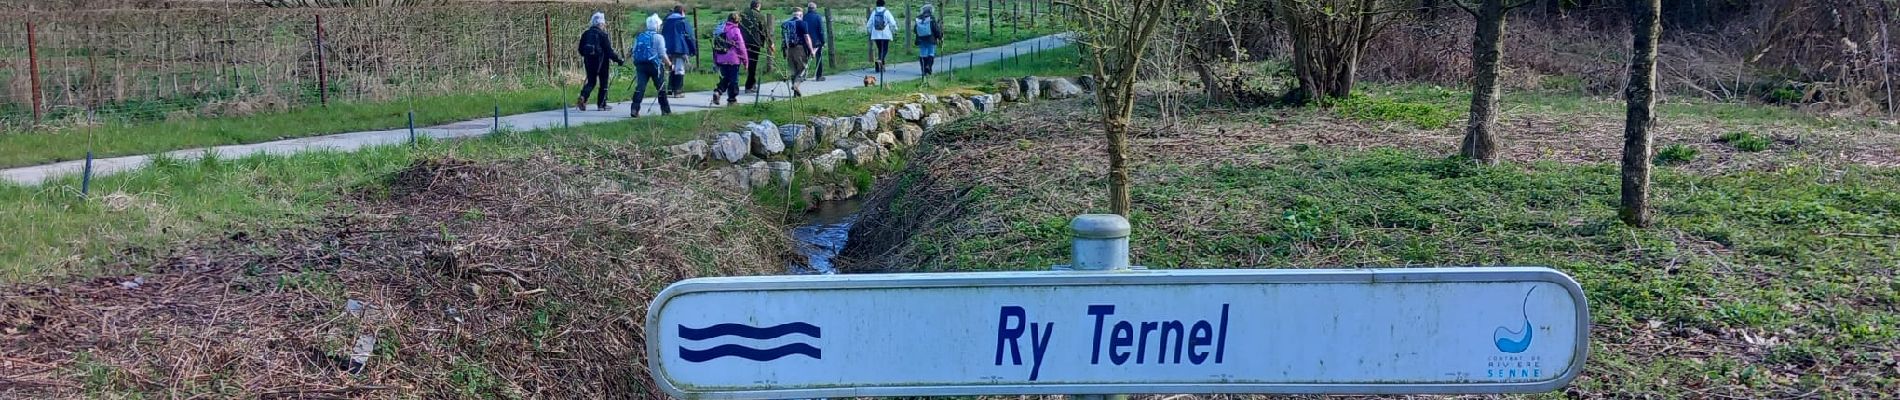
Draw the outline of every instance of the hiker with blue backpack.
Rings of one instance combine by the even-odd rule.
[[[930,4],[923,4],[920,13],[913,23],[913,32],[915,36],[915,42],[919,50],[919,64],[922,74],[926,76],[933,74],[935,57],[937,58],[938,45],[942,42],[943,31],[941,22],[934,14],[934,6]]]
[[[656,13],[646,18],[646,30],[636,36],[629,53],[635,67],[634,92],[630,117],[635,118],[639,117],[647,83],[651,81],[658,95],[656,97],[663,116],[671,113],[668,98],[664,95],[666,88],[661,72],[671,70],[674,63],[667,58],[667,47],[665,38],[660,34],[662,20]]]
[[[812,39],[803,22],[804,8],[794,7],[790,17],[780,24],[780,34],[789,68],[789,81],[793,97],[803,97],[799,86],[803,81],[803,74],[810,60],[815,54],[816,48],[812,43]]]
[[[584,111],[590,93],[598,86],[598,109],[602,111],[612,110],[607,104],[608,87],[611,86],[609,61],[625,66],[625,62],[619,57],[609,35],[605,30],[606,17],[604,13],[597,12],[592,15],[590,27],[583,34],[576,49],[582,59],[586,75],[586,81],[575,104],[577,110]]]
[[[886,7],[886,0],[876,0],[876,7],[868,17],[866,23],[866,29],[875,47],[876,57],[874,61],[875,71],[881,73],[885,71],[885,62],[888,52],[890,41],[894,38],[896,19]]]
[[[670,76],[670,85],[662,92],[662,96],[670,96],[674,98],[680,98],[684,97],[682,92],[687,64],[685,60],[689,57],[697,57],[698,53],[697,39],[691,23],[687,21],[683,5],[675,5],[665,19],[661,32],[666,43],[670,44],[667,48],[667,57],[674,61]]]

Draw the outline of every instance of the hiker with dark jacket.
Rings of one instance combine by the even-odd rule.
[[[770,45],[773,41],[766,36],[769,24],[758,0],[751,0],[749,9],[742,11],[740,25],[749,56],[745,69],[744,91],[755,92],[758,88],[756,77],[758,64],[774,46]]]
[[[686,59],[690,56],[697,57],[698,51],[696,36],[691,23],[687,20],[684,7],[677,4],[663,22],[661,33],[667,45],[668,57],[674,61],[667,90],[662,91],[661,95],[676,98],[684,97],[681,92],[685,78]]]
[[[804,27],[803,19],[804,9],[794,7],[790,16],[780,28],[784,49],[785,58],[788,63],[789,83],[794,97],[802,97],[802,92],[800,86],[803,81],[803,75],[809,61],[815,54],[815,47],[812,43],[811,37]]]
[[[626,65],[611,42],[611,37],[605,30],[606,16],[602,13],[597,12],[592,15],[590,28],[581,35],[577,50],[582,57],[586,76],[586,81],[575,104],[577,110],[584,111],[590,93],[598,84],[597,108],[603,111],[612,110],[608,105],[608,87],[611,87],[609,61],[621,65]]]
[[[824,81],[824,63],[822,59],[816,56],[823,54],[828,32],[825,25],[825,20],[828,16],[823,15],[815,2],[808,2],[806,11],[803,18],[804,27],[810,37],[813,46],[812,51],[814,55],[816,67],[813,81]]]
[[[915,36],[915,42],[919,50],[919,64],[922,74],[927,76],[933,74],[934,68],[934,62],[937,57],[937,51],[944,35],[942,27],[941,20],[934,15],[934,5],[924,3],[919,14],[913,23],[913,32]]]

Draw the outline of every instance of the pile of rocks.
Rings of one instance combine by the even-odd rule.
[[[952,121],[972,115],[994,111],[1012,96],[1023,98],[1019,88],[1013,96],[1007,87],[1003,94],[983,94],[970,96],[915,94],[908,100],[870,105],[862,114],[841,117],[815,116],[800,124],[778,124],[772,121],[750,122],[737,131],[719,133],[664,148],[667,156],[693,165],[717,170],[721,180],[740,190],[792,185],[796,172],[802,170],[812,174],[833,174],[842,163],[866,168],[878,165],[899,152],[921,144],[924,134]],[[1035,85],[1041,97],[1053,99],[1073,97],[1082,90],[1070,79],[1026,77],[1020,80],[1010,79],[1005,81],[1018,82],[1017,88]],[[858,189],[847,183],[798,189],[810,200],[837,200],[855,196]],[[1059,97],[1050,93],[1071,93]]]
[[[996,89],[1004,101],[1014,102],[1023,101],[1032,101],[1038,99],[1047,99],[1056,100],[1073,98],[1093,92],[1096,88],[1096,83],[1093,77],[1085,75],[1075,78],[1026,76],[1022,78],[1004,78],[996,80]]]

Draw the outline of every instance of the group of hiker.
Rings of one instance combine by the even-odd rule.
[[[689,58],[699,56],[699,40],[683,5],[675,5],[664,18],[655,13],[645,18],[645,29],[635,36],[623,59],[606,29],[606,14],[597,12],[592,15],[589,28],[582,34],[577,48],[586,72],[586,81],[575,104],[577,109],[585,111],[590,94],[594,95],[597,111],[611,111],[607,98],[611,72],[609,63],[623,66],[632,61],[635,76],[632,117],[638,118],[649,81],[657,92],[656,100],[663,115],[672,113],[668,98],[681,98]],[[815,62],[828,42],[826,20],[815,1],[791,9],[790,16],[779,24],[776,37],[767,38],[767,19],[758,0],[752,0],[747,9],[728,14],[709,35],[713,60],[719,76],[711,104],[718,107],[723,96],[727,104],[737,104],[740,93],[758,92],[757,67],[769,52],[781,52],[789,68],[789,82],[793,97],[802,97],[801,87],[809,64],[817,64],[810,80],[825,81],[824,62]],[[934,62],[943,31],[932,5],[926,4],[910,25],[919,53],[920,72],[928,76],[934,72]],[[885,0],[876,0],[876,6],[865,21],[865,30],[874,46],[874,71],[883,74],[890,41],[896,36],[897,20],[885,6]],[[740,73],[743,68],[745,76],[741,86]]]

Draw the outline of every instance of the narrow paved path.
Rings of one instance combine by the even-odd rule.
[[[348,151],[366,147],[404,143],[410,139],[408,129],[344,133],[249,144],[180,150],[162,153],[174,159],[196,159],[212,152],[223,158],[238,158],[260,154],[282,155],[318,151]],[[561,127],[564,121],[573,126],[621,121],[628,118],[630,103],[623,101],[612,104],[613,111],[576,111],[571,108],[504,116],[499,119],[500,128],[513,131],[524,131]],[[1051,35],[1006,45],[939,57],[938,65],[939,73],[995,62],[1017,54],[1028,54],[1036,50],[1053,48],[1067,43],[1063,35]],[[49,164],[0,170],[0,178],[18,185],[37,185],[60,177],[80,174],[84,167],[83,159]],[[495,118],[486,117],[448,124],[416,129],[416,136],[446,139],[480,136],[496,132]],[[832,73],[822,82],[808,81],[803,86],[804,93],[809,95],[854,89],[862,86],[862,76],[875,74],[870,69]],[[149,164],[153,154],[96,159],[92,162],[95,176],[135,170]],[[670,100],[675,113],[697,112],[716,108],[710,107],[711,91],[686,93],[684,98]],[[887,83],[913,80],[920,77],[916,62],[892,64],[881,79]],[[762,83],[760,101],[789,100],[790,88],[784,81]],[[659,115],[657,104],[649,97],[642,115]],[[630,89],[622,85],[609,94],[621,98],[631,98]],[[746,94],[741,103],[753,102],[752,94]]]

